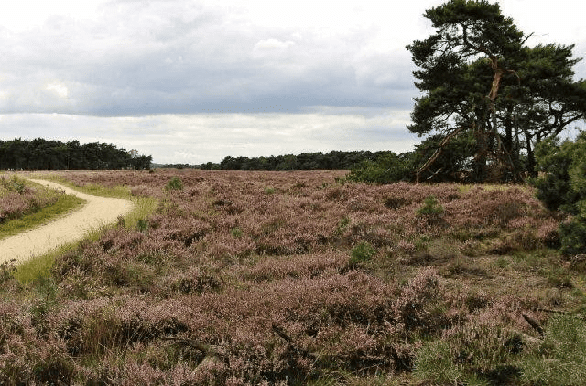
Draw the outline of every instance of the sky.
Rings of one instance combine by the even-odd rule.
[[[155,163],[196,164],[221,161],[225,156],[265,156],[291,153],[368,150],[410,151],[421,139],[406,130],[418,90],[414,87],[413,65],[406,45],[425,38],[435,32],[423,15],[425,10],[444,2],[432,0],[390,1],[370,0],[294,0],[158,0],[20,0],[1,7],[0,20],[0,140],[45,138],[64,141],[103,142],[151,156]],[[512,17],[520,30],[533,34],[527,45],[543,43],[575,44],[575,57],[586,57],[586,3],[582,0],[499,0],[504,15]],[[575,66],[575,79],[586,78],[586,61]]]

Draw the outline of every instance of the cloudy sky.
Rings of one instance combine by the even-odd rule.
[[[3,5],[0,11],[0,140],[40,138],[112,143],[119,147],[153,156],[156,163],[186,163],[219,162],[224,156],[253,156],[338,150],[379,150],[408,151],[420,140],[406,131],[414,97],[419,95],[413,84],[411,56],[404,47],[416,39],[424,39],[434,32],[422,15],[426,9],[444,2],[432,0],[387,1],[373,0],[233,0],[22,0]],[[575,56],[586,57],[586,3],[582,0],[500,0],[504,14],[513,17],[520,30],[534,33],[528,44],[547,43],[576,44]],[[576,66],[576,78],[586,78],[586,61]]]

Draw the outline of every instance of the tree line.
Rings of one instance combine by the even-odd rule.
[[[119,149],[112,144],[101,143],[97,142],[82,144],[78,141],[72,141],[66,142],[47,140],[40,138],[32,140],[23,140],[19,138],[8,141],[0,141],[0,170],[12,169],[17,170],[91,170],[122,169],[150,169],[152,156],[138,155],[136,150],[127,151],[123,149]]]
[[[338,151],[332,151],[328,153],[315,152],[317,153],[302,153],[297,155],[291,154],[263,157],[236,157],[228,156],[223,159],[219,165],[210,163],[200,165],[200,169],[242,170],[267,170],[271,171],[288,170],[348,170],[367,160],[374,160],[383,155],[392,152],[388,151],[377,152],[363,151],[354,151],[350,152]]]

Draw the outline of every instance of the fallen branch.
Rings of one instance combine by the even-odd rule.
[[[544,336],[544,331],[543,329],[536,320],[529,316],[523,313],[522,315],[523,317],[531,327],[537,331],[541,336]]]
[[[219,358],[224,358],[224,355],[220,351],[220,346],[217,346],[200,343],[192,339],[173,337],[161,337],[162,340],[171,341],[180,344],[184,346],[188,346],[196,349],[202,352],[206,358],[209,355],[218,357]]]

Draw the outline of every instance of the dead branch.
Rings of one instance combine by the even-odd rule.
[[[522,314],[523,318],[525,319],[530,326],[534,329],[542,336],[544,336],[544,331],[543,329],[536,320],[529,316],[523,313]]]
[[[171,341],[178,344],[191,347],[201,351],[206,358],[209,355],[215,356],[219,358],[223,358],[224,356],[220,351],[220,346],[211,345],[200,343],[192,339],[175,337],[161,337],[162,340]]]
[[[463,127],[460,127],[445,137],[439,145],[439,147],[436,151],[421,168],[417,171],[416,176],[416,182],[419,183],[420,181],[420,174],[431,166],[437,159],[440,155],[442,151],[444,146],[446,146],[453,137],[463,130]]]

